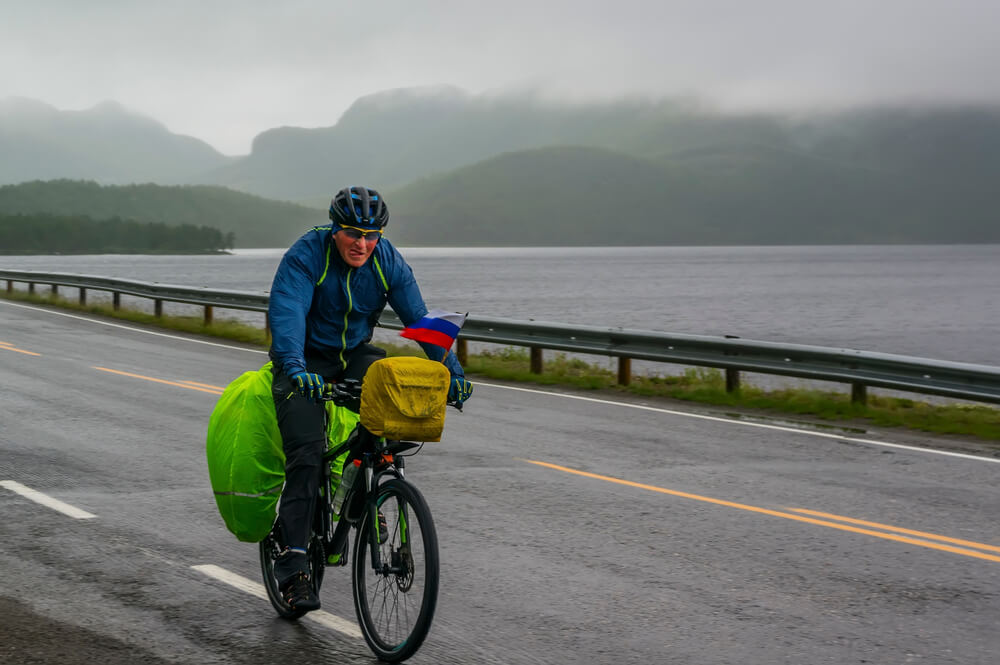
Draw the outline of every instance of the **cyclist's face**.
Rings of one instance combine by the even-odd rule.
[[[352,267],[360,267],[365,264],[378,242],[379,236],[375,234],[369,234],[363,237],[354,237],[342,230],[333,235],[336,246],[343,260]]]

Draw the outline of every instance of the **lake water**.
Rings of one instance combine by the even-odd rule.
[[[413,268],[428,306],[486,316],[712,335],[736,335],[744,338],[869,350],[1000,366],[1000,245],[950,246],[675,247],[621,248],[414,248],[401,250]],[[266,293],[284,249],[256,249],[220,256],[0,256],[0,268],[79,273]]]

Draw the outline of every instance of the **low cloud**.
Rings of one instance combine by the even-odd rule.
[[[513,1],[492,6],[453,0],[355,2],[241,1],[146,3],[100,0],[83,3],[39,0],[5,9],[0,31],[0,97],[24,95],[64,108],[83,108],[111,98],[163,122],[173,131],[194,135],[231,154],[248,151],[252,136],[272,126],[331,126],[354,99],[384,89],[425,85],[453,85],[474,93],[529,89],[557,99],[604,98],[626,95],[697,96],[732,109],[837,107],[898,101],[1000,103],[1000,80],[992,69],[1000,59],[1000,3],[975,0],[846,0],[835,2],[800,0],[733,0]]]

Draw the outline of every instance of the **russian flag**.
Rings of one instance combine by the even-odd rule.
[[[436,309],[431,311],[419,320],[403,329],[400,333],[402,337],[421,342],[432,344],[443,348],[448,351],[457,337],[465,321],[467,314],[460,314]]]

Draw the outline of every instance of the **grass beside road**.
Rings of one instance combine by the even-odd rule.
[[[918,400],[869,394],[867,405],[852,404],[847,387],[843,393],[801,388],[769,390],[744,383],[738,392],[726,393],[724,373],[714,369],[687,369],[678,375],[635,376],[630,386],[618,386],[616,371],[561,354],[547,356],[542,375],[530,372],[530,357],[526,349],[512,347],[495,351],[484,351],[470,355],[465,370],[472,376],[551,386],[560,386],[611,393],[625,393],[648,397],[661,397],[711,405],[753,410],[774,416],[802,416],[833,423],[851,422],[884,427],[897,427],[934,433],[969,436],[988,441],[1000,441],[1000,409],[985,405],[953,404],[932,404]],[[0,291],[0,297],[69,309],[188,333],[217,337],[266,347],[267,342],[263,329],[230,320],[218,320],[206,326],[201,317],[165,315],[161,318],[134,310],[114,310],[110,303],[79,304],[59,296]],[[421,351],[411,343],[380,344],[392,355],[412,355]]]
[[[0,297],[10,300],[55,306],[61,308],[178,331],[227,339],[266,347],[267,343],[263,327],[258,328],[236,321],[223,319],[206,326],[202,317],[165,315],[161,318],[145,312],[123,308],[116,311],[110,302],[96,302],[83,305],[58,295],[36,293],[32,294],[26,291],[17,290],[10,292],[0,291]],[[261,317],[263,323],[263,313]]]
[[[726,392],[724,372],[716,369],[688,368],[679,375],[635,376],[629,386],[618,386],[616,371],[601,367],[561,354],[546,360],[543,375],[530,373],[530,358],[527,350],[514,348],[495,352],[486,352],[470,356],[465,369],[471,374],[513,381],[550,385],[562,385],[585,389],[612,391],[652,397],[663,397],[711,405],[758,410],[766,413],[812,417],[831,422],[857,421],[883,427],[899,427],[941,434],[967,435],[986,440],[1000,441],[1000,409],[985,405],[953,404],[932,404],[914,399],[891,397],[869,394],[867,405],[851,403],[849,386],[844,393],[800,388],[768,390],[743,382],[739,391],[731,393]]]

